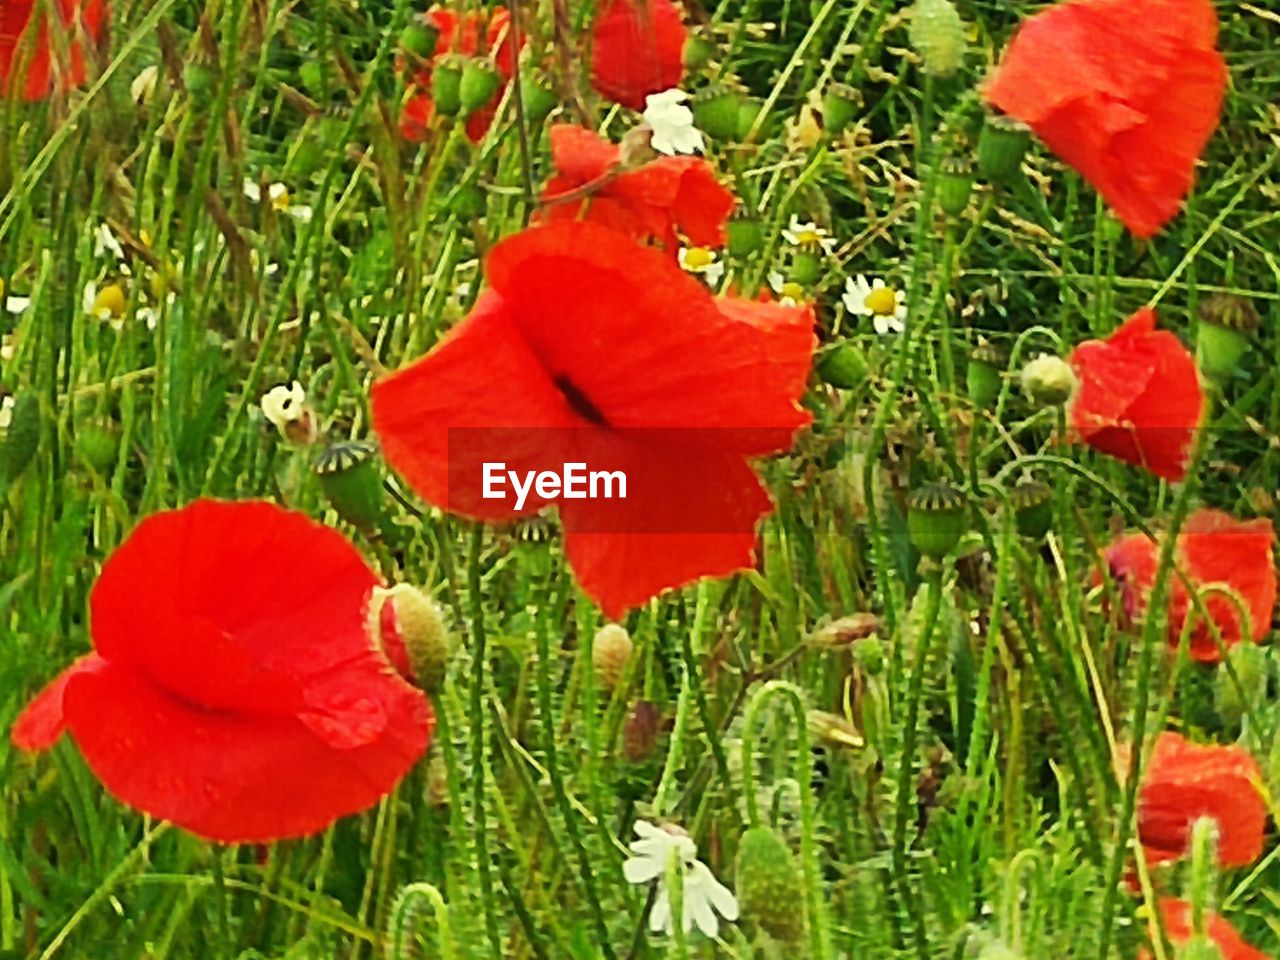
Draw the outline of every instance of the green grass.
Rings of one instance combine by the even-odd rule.
[[[778,233],[791,214],[827,223],[841,243],[813,285],[825,342],[848,338],[864,350],[871,372],[856,389],[810,388],[814,429],[763,469],[779,507],[763,528],[760,570],[665,595],[628,618],[636,646],[620,685],[604,690],[592,668],[591,639],[602,617],[571,582],[555,527],[478,528],[429,510],[391,475],[393,527],[373,542],[340,521],[312,473],[313,450],[288,446],[258,413],[259,397],[277,383],[301,380],[330,440],[367,437],[374,362],[391,369],[425,352],[477,296],[483,251],[531,217],[518,125],[509,109],[479,146],[442,133],[419,148],[397,139],[396,40],[413,7],[408,2],[117,0],[98,80],[85,91],[34,106],[0,101],[0,277],[32,307],[0,318],[14,353],[0,362],[0,390],[39,401],[35,458],[0,496],[0,727],[89,643],[86,598],[99,566],[142,516],[204,496],[271,498],[342,527],[389,579],[427,586],[451,613],[456,645],[430,754],[380,807],[309,840],[222,849],[126,810],[103,791],[68,740],[34,760],[0,744],[0,957],[45,958],[700,957],[969,957],[996,938],[1031,958],[1133,957],[1145,934],[1140,898],[1115,889],[1126,790],[1113,773],[1112,742],[1168,726],[1247,746],[1280,788],[1280,669],[1267,645],[1264,689],[1243,724],[1214,707],[1226,674],[1165,656],[1161,623],[1124,630],[1092,584],[1099,545],[1140,518],[1166,528],[1193,502],[1273,517],[1280,480],[1280,25],[1265,3],[1218,3],[1232,89],[1185,213],[1148,245],[1117,231],[1090,188],[1038,146],[1027,158],[1032,177],[1012,192],[980,191],[958,221],[917,216],[934,140],[915,146],[920,124],[958,136],[970,91],[1030,4],[958,0],[973,39],[963,71],[925,96],[900,7],[883,1],[726,0],[710,6],[721,53],[685,87],[733,72],[772,107],[755,146],[711,145],[710,161],[766,225],[765,253],[729,263],[731,281],[745,290],[791,265]],[[1055,440],[1056,419],[1006,383],[999,424],[965,399],[964,364],[978,333],[1028,358],[1106,332],[1143,303],[1157,303],[1162,325],[1194,339],[1196,306],[1213,290],[1248,295],[1264,322],[1239,374],[1216,391],[1201,468],[1183,488]],[[772,823],[798,859],[811,936],[792,949],[766,944],[752,915],[688,946],[646,933],[647,890],[626,884],[621,867],[636,816],[682,823],[715,873],[733,888],[736,846],[750,822]],[[906,490],[940,478],[993,493],[1025,467],[1054,488],[1052,534],[1043,545],[1018,538],[998,496],[984,497],[967,543],[940,565],[919,568],[903,526]],[[1280,865],[1268,854],[1254,868],[1210,878],[1213,899],[1251,944],[1280,955]],[[843,277],[859,272],[909,286],[920,338],[908,353],[842,313]],[[855,132],[811,146],[789,143],[782,128],[829,79],[852,82],[865,100]],[[120,330],[83,312],[83,288],[121,280],[124,267],[95,249],[94,230],[106,222],[126,241],[128,306]],[[866,611],[880,618],[878,639],[832,649],[811,640],[828,620]],[[262,210],[243,195],[244,180],[282,183],[315,214],[309,223]],[[622,749],[634,701],[652,701],[662,719],[639,757]],[[536,62],[554,64],[550,4],[528,4]],[[859,733],[838,743],[804,721],[812,709],[844,717]],[[534,186],[550,173],[544,127],[526,129]],[[132,103],[129,82],[152,63],[161,77],[147,106]],[[484,215],[460,218],[456,199],[473,183],[484,189]],[[616,140],[631,121],[602,109],[598,117]],[[154,330],[136,316],[173,295]],[[1190,881],[1180,866],[1161,882],[1178,894]]]

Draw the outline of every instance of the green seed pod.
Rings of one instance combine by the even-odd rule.
[[[454,55],[439,58],[432,71],[431,86],[432,100],[436,111],[445,116],[455,117],[461,109],[461,84],[464,65],[468,63],[467,59]]]
[[[459,99],[462,113],[465,117],[490,104],[501,87],[502,77],[493,61],[487,58],[472,58],[467,61],[460,78]]]
[[[521,93],[525,118],[529,124],[540,124],[560,104],[559,96],[546,81],[530,74],[522,78]]]
[[[98,423],[83,424],[77,429],[75,439],[75,449],[81,460],[97,474],[104,475],[111,471],[116,463],[119,446],[119,435],[110,425]]]
[[[819,376],[825,383],[840,389],[852,389],[861,384],[867,377],[869,368],[865,355],[859,347],[847,340],[835,345],[823,353],[818,362],[817,369]]]
[[[952,550],[969,528],[968,503],[962,492],[946,484],[937,483],[923,485],[910,495],[907,521],[908,531],[912,543],[921,554],[939,560]]]
[[[1269,655],[1266,649],[1246,640],[1229,648],[1227,662],[1218,666],[1214,681],[1215,703],[1218,714],[1227,724],[1238,725],[1251,707],[1262,703],[1266,692]],[[1236,680],[1232,679],[1227,663],[1234,672]]]
[[[440,31],[422,16],[417,16],[403,30],[400,39],[401,47],[422,59],[428,59],[435,54]]]
[[[1048,531],[1053,520],[1052,501],[1052,488],[1043,482],[1031,480],[1020,483],[1011,491],[1010,496],[1015,512],[1015,520],[1018,531],[1022,536],[1039,541]]]
[[[916,0],[910,31],[911,44],[923,61],[925,73],[939,77],[951,76],[962,65],[967,46],[964,25],[956,8],[949,0]]]
[[[989,409],[996,401],[999,395],[1006,362],[1003,352],[990,343],[983,343],[973,350],[966,371],[966,381],[969,399],[975,409]]]
[[[1030,129],[1015,118],[1002,115],[989,114],[979,136],[978,147],[978,171],[983,178],[992,183],[1006,186],[1012,184],[1021,173],[1021,164],[1030,142]]]
[[[845,83],[832,83],[825,91],[822,101],[822,117],[824,130],[828,135],[837,136],[849,127],[862,105],[861,93],[855,88]]]
[[[331,444],[320,452],[314,468],[328,501],[343,519],[364,531],[374,530],[383,515],[382,469],[373,444],[361,441],[343,441]]]
[[[597,680],[605,692],[612,692],[622,679],[633,650],[633,643],[626,628],[616,623],[612,623],[604,626],[595,634],[592,647],[592,663]]]
[[[0,476],[11,482],[17,479],[32,461],[38,448],[41,423],[41,414],[37,395],[30,391],[25,391],[14,396],[10,422],[0,447]]]
[[[1198,312],[1200,321],[1197,330],[1197,358],[1200,368],[1209,375],[1216,378],[1226,377],[1234,373],[1249,344],[1250,336],[1256,332],[1260,324],[1260,317],[1250,300],[1233,294],[1219,293],[1211,296],[1202,303]]]
[[[820,246],[814,245],[813,247],[803,246],[794,249],[791,256],[791,267],[789,271],[789,279],[803,286],[808,286],[814,283],[821,275],[823,264],[823,253]]]
[[[727,141],[734,140],[738,134],[740,109],[744,99],[742,93],[733,87],[715,86],[704,91],[694,99],[692,106],[695,126],[712,140]]]
[[[707,31],[701,30],[695,30],[690,32],[683,49],[683,61],[686,69],[692,72],[698,71],[710,63],[717,50],[717,46]]]
[[[738,106],[736,140],[745,142],[762,110],[763,103],[759,99],[751,97],[743,97]],[[761,125],[759,135],[765,132],[766,123]]]
[[[731,218],[726,227],[728,252],[735,257],[744,258],[760,250],[764,244],[763,227],[759,220],[752,216],[744,215]]]
[[[804,880],[793,855],[781,837],[769,827],[757,826],[747,830],[740,839],[735,865],[736,893],[743,918],[748,918],[768,934],[789,944],[798,944],[803,941],[806,930]]]
[[[958,217],[968,208],[974,184],[974,172],[972,163],[967,158],[955,156],[944,158],[940,165],[936,196],[939,207],[949,216]]]

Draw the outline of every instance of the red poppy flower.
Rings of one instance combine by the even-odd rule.
[[[434,721],[424,695],[398,677],[366,635],[365,604],[377,579],[352,545],[336,532],[270,503],[202,501],[145,519],[106,563],[89,599],[94,650],[67,669],[28,705],[13,729],[13,742],[25,751],[47,749],[68,729],[94,773],[112,794],[140,810],[215,841],[262,842],[319,832],[339,817],[364,810],[389,792],[425,750]]]
[[[415,89],[403,110],[400,123],[401,133],[406,139],[417,142],[425,139],[434,108],[430,93],[432,68],[440,57],[450,53],[471,56],[482,54],[492,56],[503,81],[488,105],[470,114],[465,120],[465,130],[470,141],[478,142],[484,138],[494,118],[498,104],[513,73],[514,61],[508,34],[510,15],[506,7],[497,7],[489,15],[475,11],[460,15],[451,9],[433,8],[424,17],[437,31],[436,49],[429,61],[429,68],[420,70],[414,78]],[[484,31],[484,44],[481,50],[481,27]]]
[[[1092,340],[1079,344],[1068,359],[1079,381],[1069,412],[1072,427],[1082,441],[1098,450],[1172,481],[1184,478],[1191,445],[1206,407],[1194,359],[1173,333],[1155,330],[1155,311],[1144,307],[1105,340]]]
[[[0,5],[0,91],[6,95],[18,94],[29,101],[49,96],[55,85],[55,63],[60,63],[50,35],[50,26],[44,15],[32,23],[37,0],[4,0]],[[81,40],[86,36],[96,43],[106,18],[106,0],[56,0],[47,7],[58,10],[60,19],[59,28],[66,45],[68,60],[65,72],[56,76],[63,89],[72,89],[85,81],[85,55]],[[25,78],[13,75],[25,65]]]
[[[553,162],[558,172],[544,188],[541,220],[592,220],[642,241],[656,240],[672,252],[678,250],[681,235],[693,245],[715,247],[725,244],[725,225],[736,201],[732,193],[719,183],[711,166],[704,159],[686,156],[662,156],[633,169],[621,170],[621,149],[590,130],[575,125],[559,124],[552,126],[549,133]],[[575,199],[556,202],[563,195],[572,195]]]
[[[1175,564],[1195,588],[1224,645],[1229,648],[1247,638],[1259,642],[1269,633],[1276,596],[1276,576],[1273,563],[1274,528],[1268,519],[1239,522],[1219,510],[1203,509],[1190,515],[1175,546]],[[1155,579],[1160,545],[1141,533],[1120,537],[1103,553],[1120,588],[1127,614],[1136,618],[1142,614]],[[1197,612],[1183,577],[1175,576],[1170,580],[1168,610],[1168,644],[1176,649],[1189,616],[1195,617],[1189,638],[1189,653],[1196,661],[1217,662],[1221,654],[1212,628]],[[1248,611],[1249,628],[1246,633],[1240,611]]]
[[[1205,933],[1220,952],[1222,960],[1268,960],[1267,956],[1244,941],[1230,923],[1212,911],[1205,911]],[[1190,941],[1194,933],[1192,925],[1192,906],[1188,902],[1173,898],[1162,898],[1159,905],[1163,920],[1164,929],[1174,947],[1180,946]],[[1139,954],[1139,960],[1152,960],[1153,954],[1144,948]]]
[[[680,86],[683,73],[683,50],[687,39],[680,8],[671,0],[610,0],[597,17],[594,25],[592,45],[592,82],[595,89],[604,97],[635,110],[643,110],[646,96]]]
[[[1267,811],[1258,787],[1263,777],[1255,761],[1245,749],[1237,746],[1195,745],[1174,732],[1162,732],[1157,740],[1138,795],[1138,836],[1149,864],[1155,865],[1175,860],[1187,854],[1193,825],[1201,816],[1215,820],[1218,828],[1218,861],[1226,868],[1251,865],[1261,854]]]
[[[1224,61],[1216,48],[1217,20],[1211,0],[1076,0],[1054,6],[1024,21],[983,93],[991,104],[1031,126],[1044,143],[1094,185],[1131,232],[1143,238],[1153,235],[1176,214],[1192,183],[1194,165],[1217,124],[1227,75]]]
[[[784,449],[809,416],[800,408],[814,345],[811,311],[714,296],[666,256],[595,223],[559,223],[529,229],[496,245],[486,265],[490,286],[470,315],[424,358],[378,382],[372,390],[373,421],[387,458],[425,499],[443,508],[480,519],[505,520],[557,503],[565,533],[566,553],[582,587],[613,618],[670,587],[748,567],[754,560],[755,522],[773,506],[747,460]],[[574,499],[539,490],[522,504],[487,498],[481,487],[482,464],[497,461],[516,471],[579,461],[625,472],[627,499]]]

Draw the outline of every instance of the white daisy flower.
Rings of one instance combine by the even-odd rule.
[[[313,211],[310,206],[293,204],[288,188],[282,182],[274,182],[267,187],[267,198],[273,209],[303,223],[309,223],[313,217]],[[262,190],[258,182],[246,178],[243,185],[244,195],[252,202],[256,204],[262,203]]]
[[[856,278],[850,277],[846,279],[845,289],[842,300],[846,308],[852,314],[872,317],[874,329],[879,334],[902,333],[905,329],[906,309],[904,292],[887,286],[883,280],[878,278],[869,283],[864,275],[859,274]]]
[[[781,272],[771,271],[768,275],[768,280],[770,287],[778,298],[778,304],[785,306],[799,306],[804,300],[804,287],[797,282],[788,280]]]
[[[724,265],[718,258],[715,252],[705,247],[681,247],[678,253],[678,261],[680,266],[688,272],[699,275],[709,286],[714,287],[718,285],[724,274]]]
[[[739,906],[732,892],[717,880],[708,867],[697,859],[696,845],[687,834],[675,827],[660,827],[645,821],[637,821],[634,827],[638,840],[632,842],[630,849],[636,855],[624,862],[623,869],[626,880],[634,885],[657,881],[657,892],[649,919],[650,930],[671,935],[674,925],[669,893],[665,880],[667,869],[674,858],[683,872],[682,925],[686,934],[696,926],[706,937],[715,938],[719,932],[719,916],[731,922],[738,920]]]
[[[783,230],[783,237],[791,244],[798,247],[820,247],[824,253],[831,254],[835,249],[836,241],[825,228],[819,227],[813,222],[801,222],[796,215],[792,214],[789,223],[788,228]]]
[[[15,400],[10,394],[0,399],[0,430],[7,430],[11,423],[13,409],[15,405]]]
[[[85,314],[98,320],[107,322],[117,331],[122,329],[128,297],[123,286],[117,282],[108,283],[100,287],[95,281],[89,281],[85,286],[82,297],[82,309]]]
[[[667,155],[690,154],[701,153],[705,148],[704,136],[694,125],[693,113],[685,103],[689,97],[687,93],[678,89],[670,89],[663,92],[647,96],[643,119],[651,131],[650,144],[654,150]]]

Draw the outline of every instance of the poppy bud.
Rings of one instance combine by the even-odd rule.
[[[1030,128],[1016,119],[1003,115],[989,114],[979,136],[978,147],[978,171],[985,179],[996,184],[1008,185],[1020,174],[1022,161],[1030,142]]]
[[[390,588],[374,587],[370,598],[366,624],[370,636],[400,673],[416,683],[423,691],[434,694],[440,690],[444,681],[451,652],[451,644],[441,609],[425,592],[403,582]]]
[[[484,107],[490,103],[502,84],[502,77],[493,61],[487,58],[474,58],[467,60],[461,74],[459,89],[459,99],[462,115],[467,116]]]
[[[738,215],[729,220],[726,226],[727,240],[727,249],[732,256],[744,258],[760,250],[764,242],[762,225],[758,219],[749,215]]]
[[[1218,666],[1215,678],[1215,701],[1218,714],[1228,724],[1237,725],[1246,715],[1246,706],[1261,703],[1265,695],[1267,681],[1268,655],[1264,648],[1250,642],[1234,644],[1228,651],[1226,662]],[[1234,681],[1227,667],[1228,662],[1235,675]]]
[[[819,277],[822,271],[823,259],[821,247],[816,245],[798,247],[793,250],[791,258],[791,267],[789,271],[789,279],[803,287],[813,284]]]
[[[1020,535],[1038,541],[1047,533],[1053,519],[1052,502],[1052,488],[1040,481],[1029,480],[1018,484],[1009,495],[1015,511],[1015,522]]]
[[[1021,384],[1028,397],[1034,402],[1046,407],[1064,404],[1071,398],[1077,383],[1075,373],[1067,362],[1057,356],[1043,354],[1027,363],[1021,374]]]
[[[964,26],[959,14],[950,0],[915,0],[910,35],[911,44],[923,61],[925,72],[933,76],[946,77],[954,73],[962,64],[967,45]]]
[[[656,705],[649,700],[637,700],[632,707],[623,725],[623,754],[629,762],[638,763],[649,758],[653,754],[661,729],[661,715]]]
[[[762,101],[752,97],[745,97],[740,100],[738,107],[736,139],[744,142],[754,126],[763,106]],[[760,133],[763,133],[765,124],[762,124]]]
[[[811,709],[806,713],[806,720],[809,733],[817,740],[834,747],[859,749],[865,745],[865,740],[854,725],[843,717],[833,713]]]
[[[863,351],[855,345],[846,340],[828,349],[819,360],[817,368],[819,375],[824,382],[834,387],[842,389],[851,389],[862,383],[868,374],[869,367]]]
[[[966,381],[969,399],[975,409],[988,409],[994,404],[1000,393],[1002,377],[1007,361],[1002,351],[990,343],[981,343],[972,351],[966,372]]]
[[[436,63],[432,72],[431,83],[432,100],[436,111],[445,116],[455,117],[461,108],[461,84],[465,59],[455,55],[449,55],[440,58]]]
[[[113,468],[116,462],[119,440],[116,432],[108,425],[101,423],[92,423],[83,425],[77,429],[75,439],[76,453],[97,474],[105,474]]]
[[[375,529],[383,514],[382,471],[378,460],[375,456],[376,448],[372,443],[361,441],[343,441],[328,445],[317,457],[314,469],[330,504],[344,520],[366,532]]]
[[[14,481],[19,477],[33,459],[38,447],[41,416],[38,398],[34,392],[25,391],[14,396],[8,425],[3,438],[3,444],[0,448],[0,472],[7,481]]]
[[[742,916],[750,919],[761,929],[773,937],[788,944],[797,944],[803,939],[806,929],[805,911],[798,906],[806,902],[803,878],[792,853],[783,839],[771,827],[757,826],[747,830],[740,839],[735,863],[736,893]]]
[[[713,86],[704,91],[695,98],[692,106],[695,126],[712,139],[725,141],[732,140],[737,136],[739,120],[739,109],[743,101],[742,93],[733,87],[723,86]]]
[[[946,484],[937,483],[923,485],[910,495],[907,525],[911,542],[922,555],[936,559],[944,557],[959,541],[968,528],[968,504],[962,492]]]
[[[862,104],[861,93],[855,88],[845,83],[832,83],[825,91],[822,102],[822,115],[824,131],[833,137],[845,130],[853,120]]]
[[[592,650],[592,661],[597,680],[603,689],[610,692],[619,684],[623,677],[633,649],[633,643],[626,628],[617,623],[611,623],[604,626],[595,634]]]
[[[1258,328],[1260,321],[1257,311],[1249,300],[1237,295],[1223,293],[1213,295],[1204,301],[1199,310],[1196,351],[1198,364],[1205,373],[1216,378],[1226,377],[1234,372],[1249,343],[1249,338]]]
[[[940,166],[936,197],[939,206],[945,213],[953,217],[959,217],[968,207],[974,183],[973,164],[965,157],[951,156],[943,159]]]
[[[400,45],[406,50],[423,59],[427,59],[434,55],[439,35],[439,30],[424,18],[420,16],[410,22],[403,30],[400,39]]]
[[[839,618],[821,626],[811,634],[809,641],[812,646],[827,648],[842,648],[875,634],[879,626],[878,618],[872,613],[862,612]]]
[[[716,45],[708,33],[702,30],[691,31],[683,47],[683,62],[688,71],[697,71],[704,67],[710,62],[716,51]]]
[[[525,118],[529,124],[540,124],[559,104],[559,98],[555,91],[543,80],[533,75],[522,77],[521,94]]]

